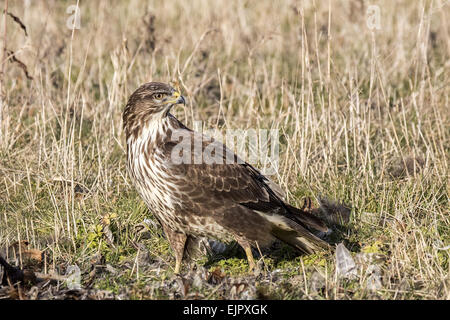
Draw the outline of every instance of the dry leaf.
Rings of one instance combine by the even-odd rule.
[[[217,268],[209,274],[207,281],[209,283],[215,285],[219,284],[224,279],[225,275],[221,270],[220,268]]]
[[[14,252],[15,258],[18,259],[21,257],[23,261],[22,261],[24,265],[30,266],[34,264],[42,262],[43,258],[43,251],[38,249],[34,249],[28,248],[29,244],[29,242],[25,240],[21,240],[23,241],[15,242],[10,248],[10,250]]]

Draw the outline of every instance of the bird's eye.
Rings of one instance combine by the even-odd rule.
[[[159,100],[161,100],[163,98],[163,94],[161,93],[157,93],[153,95],[153,98]]]

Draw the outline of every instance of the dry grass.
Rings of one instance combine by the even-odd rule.
[[[275,268],[290,276],[275,280],[249,280],[259,294],[277,298],[404,298],[450,299],[449,256],[449,140],[450,10],[447,1],[371,1],[381,9],[381,30],[370,31],[366,24],[367,1],[155,1],[148,5],[143,1],[102,1],[81,1],[81,29],[72,31],[66,27],[68,1],[9,1],[7,10],[22,20],[28,34],[9,16],[2,15],[0,33],[7,48],[1,61],[0,152],[0,247],[7,248],[17,241],[28,240],[33,248],[45,249],[44,272],[62,272],[67,265],[78,264],[84,273],[84,285],[107,289],[119,293],[126,289],[129,297],[144,298],[175,297],[176,286],[155,290],[151,284],[171,277],[172,256],[161,233],[152,229],[145,240],[135,230],[135,226],[150,216],[135,193],[126,175],[121,113],[129,95],[141,84],[151,80],[178,80],[189,101],[189,108],[175,110],[176,115],[189,125],[203,119],[206,128],[230,129],[271,128],[279,129],[282,144],[279,174],[274,177],[287,192],[291,203],[300,204],[304,196],[316,198],[321,195],[347,203],[353,208],[349,230],[341,232],[340,237],[353,252],[364,250],[382,255],[383,288],[374,293],[366,290],[363,275],[358,281],[346,282],[336,277],[333,255],[329,254],[320,263],[308,263],[308,257],[292,258],[289,254],[279,261],[266,263],[265,277],[272,276]],[[123,277],[89,274],[93,256],[99,253],[112,266],[123,271]],[[213,263],[223,268],[232,282],[237,276],[237,265],[245,260],[230,258]],[[213,283],[209,287],[195,290],[203,298],[232,297]],[[315,271],[325,276],[325,286],[316,293],[311,290],[310,283]],[[147,260],[161,262],[157,271],[139,264],[142,252],[140,243],[146,248]],[[104,220],[110,222],[112,238],[107,236]]]

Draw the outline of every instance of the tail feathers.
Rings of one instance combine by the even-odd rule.
[[[317,237],[305,228],[294,221],[290,219],[283,216],[278,215],[276,216],[272,216],[271,222],[272,224],[272,235],[278,239],[296,248],[301,251],[309,254],[313,252],[330,248],[328,244],[324,241]]]
[[[278,239],[307,254],[311,254],[317,251],[329,249],[329,245],[323,241],[318,238],[314,239],[309,239],[306,237],[299,236],[294,233],[290,233],[285,231],[278,230],[273,232],[274,237]],[[321,244],[324,243],[325,245]]]
[[[323,221],[319,218],[302,210],[299,209],[288,204],[285,204],[287,208],[292,214],[292,218],[298,222],[299,222],[309,228],[315,229],[315,230],[323,232],[328,232],[328,228]]]

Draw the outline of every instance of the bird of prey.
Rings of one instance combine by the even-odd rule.
[[[143,200],[162,226],[176,257],[175,273],[179,273],[187,241],[201,237],[213,238],[224,242],[237,241],[246,253],[250,270],[256,266],[250,248],[270,245],[277,238],[305,253],[328,248],[328,244],[313,234],[314,230],[327,233],[328,228],[318,217],[290,205],[282,199],[278,187],[255,168],[241,159],[223,144],[188,128],[170,113],[171,108],[179,103],[185,105],[185,98],[176,90],[168,84],[157,82],[150,82],[141,86],[131,95],[123,112],[123,122],[127,146],[127,168],[134,185]],[[210,156],[202,159],[206,153]],[[184,151],[180,157],[180,150]]]

